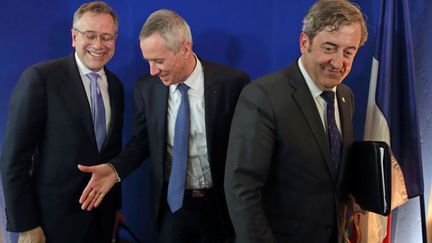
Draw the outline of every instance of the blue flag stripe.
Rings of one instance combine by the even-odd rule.
[[[375,58],[380,62],[377,85],[376,102],[386,119],[390,129],[391,146],[394,153],[399,162],[403,172],[405,180],[409,198],[415,197],[421,195],[424,191],[422,171],[421,156],[415,93],[415,79],[413,51],[413,44],[411,36],[411,27],[408,2],[407,0],[383,0],[381,3],[381,13],[377,38],[378,43]]]

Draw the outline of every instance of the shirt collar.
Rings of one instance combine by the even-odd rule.
[[[319,88],[317,84],[313,81],[307,72],[301,61],[301,56],[298,60],[298,65],[300,70],[302,74],[305,79],[307,85],[314,99],[320,96],[323,91]],[[335,87],[331,89],[333,90],[332,91],[336,92],[336,87]]]

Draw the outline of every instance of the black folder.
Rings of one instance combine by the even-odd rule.
[[[356,201],[363,209],[385,216],[389,215],[391,208],[391,151],[387,143],[378,141],[355,141],[352,146],[350,156],[351,163],[350,168],[351,168],[350,189],[351,194],[355,197]]]

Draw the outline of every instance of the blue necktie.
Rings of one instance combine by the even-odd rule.
[[[327,119],[328,133],[331,151],[332,157],[333,159],[336,163],[336,170],[338,167],[338,165],[341,159],[341,145],[342,141],[341,136],[337,127],[335,117],[335,109],[334,104],[335,92],[331,91],[325,91],[321,93],[321,95],[325,100],[327,103]]]
[[[188,160],[189,146],[190,120],[190,109],[188,96],[187,92],[189,88],[186,84],[179,84],[177,88],[181,94],[181,101],[176,120],[175,125],[172,165],[169,179],[167,197],[168,205],[173,213],[182,208],[185,189],[185,184]]]
[[[106,133],[106,123],[105,110],[102,96],[99,85],[97,81],[100,75],[96,73],[89,73],[85,75],[90,79],[91,83],[91,109],[94,127],[95,134],[99,153],[105,139]]]

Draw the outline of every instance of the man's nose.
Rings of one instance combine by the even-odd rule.
[[[150,68],[150,74],[153,76],[158,75],[160,73],[160,69],[153,63],[150,62],[149,64]]]
[[[102,37],[99,35],[95,37],[92,43],[92,44],[94,47],[99,48],[104,46],[104,44],[102,40]]]
[[[344,59],[343,52],[339,51],[334,53],[332,58],[331,63],[332,64],[334,68],[339,70],[342,69]]]

